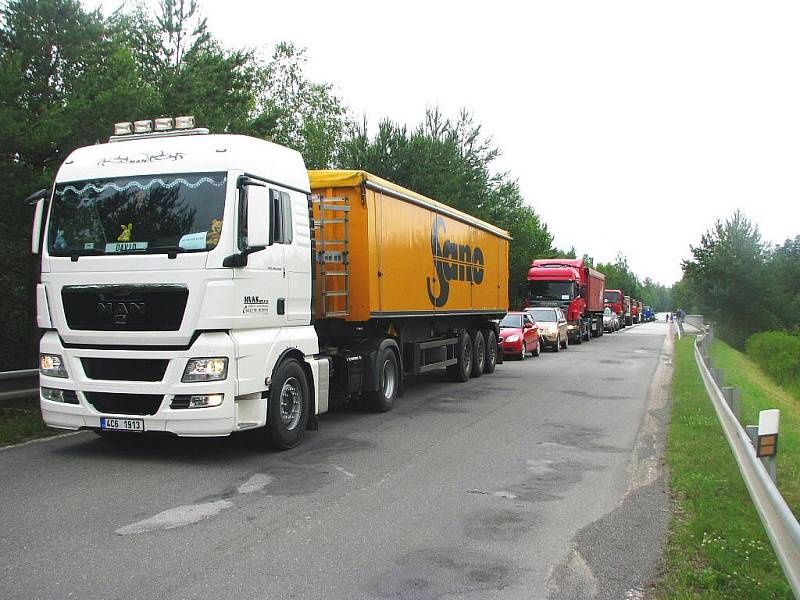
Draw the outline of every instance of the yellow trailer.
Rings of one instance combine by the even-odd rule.
[[[348,170],[309,170],[312,193],[316,243],[316,275],[315,314],[318,319],[335,318],[357,322],[380,319],[439,315],[503,315],[508,307],[508,246],[510,238],[506,231],[364,171]]]

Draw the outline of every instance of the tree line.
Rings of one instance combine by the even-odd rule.
[[[511,233],[509,295],[512,299],[533,258],[566,254],[552,246],[553,236],[523,195],[515,178],[492,167],[500,151],[467,110],[450,118],[431,108],[415,128],[383,119],[371,133],[367,123],[356,123],[330,84],[311,81],[305,75],[306,51],[287,41],[277,44],[266,59],[259,48],[226,49],[214,38],[195,0],[162,0],[155,11],[144,2],[126,4],[106,18],[98,10],[86,11],[78,0],[10,0],[0,4],[0,185],[4,212],[0,225],[0,263],[4,292],[0,297],[0,309],[10,343],[0,348],[0,371],[34,365],[38,339],[34,333],[36,264],[29,250],[32,209],[21,201],[34,190],[49,187],[60,163],[75,148],[106,140],[112,123],[191,113],[214,133],[238,133],[264,138],[300,151],[309,168],[343,168],[364,169],[506,229]],[[609,282],[645,299],[652,290],[652,304],[657,305],[657,285],[636,279],[622,256],[608,267]]]
[[[716,329],[721,338],[740,350],[744,349],[746,340],[757,332],[780,331],[800,336],[800,234],[777,245],[766,243],[762,238],[759,228],[739,210],[727,219],[718,221],[702,236],[697,246],[691,246],[691,257],[682,263],[683,277],[673,288],[674,302],[688,310],[699,312],[716,324]]]

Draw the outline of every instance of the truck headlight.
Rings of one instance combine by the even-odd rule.
[[[40,353],[40,374],[55,377],[67,378],[68,376],[61,355],[50,354]]]
[[[185,383],[208,381],[217,381],[226,379],[227,374],[228,357],[215,357],[213,358],[193,358],[188,361],[181,381]]]

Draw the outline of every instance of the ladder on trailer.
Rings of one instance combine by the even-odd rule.
[[[312,203],[317,206],[318,217],[314,223],[316,251],[315,258],[319,268],[319,277],[321,312],[324,317],[344,317],[349,315],[350,289],[349,256],[349,214],[350,208],[347,197],[326,197],[319,195],[312,195]]]

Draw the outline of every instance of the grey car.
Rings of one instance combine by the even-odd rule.
[[[561,309],[557,307],[536,307],[527,309],[527,310],[539,327],[539,338],[544,346],[549,347],[553,352],[557,352],[561,349],[567,349],[569,343],[567,329],[567,320]]]

